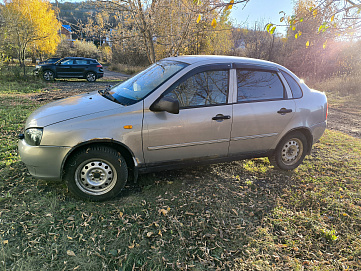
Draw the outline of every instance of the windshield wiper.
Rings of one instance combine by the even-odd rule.
[[[109,91],[112,86],[113,85],[109,85],[105,90],[99,90],[98,93],[104,97],[112,101],[119,103],[113,96]]]

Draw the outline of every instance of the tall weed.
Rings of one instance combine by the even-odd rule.
[[[339,75],[327,78],[320,80],[313,78],[306,82],[310,87],[321,91],[330,92],[343,96],[352,95],[357,95],[361,94],[361,76],[357,74],[351,75]]]

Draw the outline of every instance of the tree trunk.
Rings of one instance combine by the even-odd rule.
[[[147,24],[142,7],[142,5],[141,0],[138,0],[138,13],[140,21],[142,28],[143,37],[144,39],[147,51],[148,58],[150,63],[155,63],[156,60],[154,46],[153,37],[151,32]]]

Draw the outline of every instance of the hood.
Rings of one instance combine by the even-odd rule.
[[[111,101],[102,96],[96,92],[92,92],[78,95],[70,97],[53,102],[41,107],[33,112],[29,117],[26,122],[26,128],[31,127],[45,127],[57,123],[84,116],[106,111],[122,108],[123,106],[117,103]]]

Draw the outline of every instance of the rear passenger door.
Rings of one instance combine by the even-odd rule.
[[[74,65],[72,65],[72,72],[75,77],[83,77],[83,76],[85,73],[86,68],[89,66],[89,60],[80,59],[76,59],[75,61],[74,59]]]
[[[286,89],[277,70],[239,68],[234,71],[236,73],[237,85],[236,94],[234,98],[236,102],[233,106],[233,118],[229,156],[245,153],[263,152],[269,150],[276,142],[294,115],[295,111],[295,104],[293,100],[288,98],[289,94]]]

